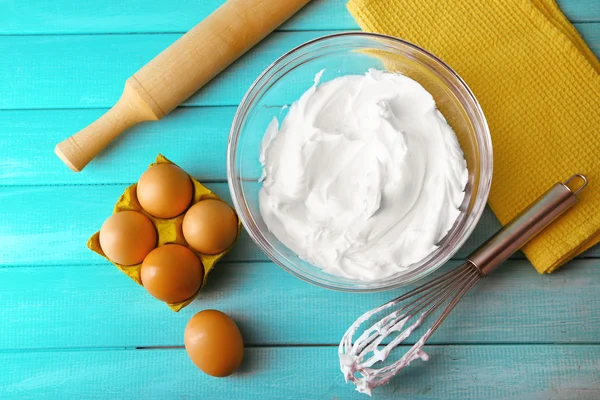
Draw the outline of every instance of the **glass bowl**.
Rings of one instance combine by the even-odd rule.
[[[235,209],[250,236],[272,261],[294,275],[306,281],[326,288],[347,291],[374,291],[391,289],[411,283],[433,272],[450,259],[468,238],[482,215],[489,193],[492,175],[492,147],[488,126],[479,104],[465,82],[448,66],[435,56],[413,44],[396,38],[370,33],[339,33],[312,40],[290,51],[271,64],[254,82],[242,100],[234,118],[228,143],[227,167],[228,181]],[[370,68],[399,72],[419,82],[435,99],[438,107],[456,133],[466,159],[469,175],[465,198],[458,219],[450,231],[439,243],[439,248],[421,261],[410,266],[406,271],[384,279],[366,282],[329,274],[301,259],[284,245],[268,230],[259,210],[258,193],[261,187],[259,180],[262,170],[259,160],[261,142],[268,125],[275,115],[281,122],[287,111],[283,106],[292,104],[312,85],[316,73],[325,69],[321,83],[339,76],[351,74],[363,74]]]

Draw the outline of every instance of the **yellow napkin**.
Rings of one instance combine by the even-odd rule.
[[[600,241],[600,63],[562,13],[553,0],[350,0],[347,7],[363,30],[396,36],[417,44],[437,55],[458,72],[474,92],[484,111],[491,131],[494,151],[494,172],[489,204],[502,224],[506,223],[553,184],[577,173],[585,174],[591,183],[582,193],[578,204],[529,243],[524,249],[525,254],[540,273],[548,273]]]

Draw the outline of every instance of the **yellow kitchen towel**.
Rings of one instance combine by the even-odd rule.
[[[494,154],[494,172],[489,204],[502,224],[506,223],[553,184],[577,173],[585,174],[591,182],[580,196],[580,202],[530,242],[523,250],[539,273],[548,273],[600,241],[600,63],[553,0],[350,0],[347,7],[363,30],[391,35],[410,41],[434,53],[456,70],[472,89],[483,108],[491,131]]]

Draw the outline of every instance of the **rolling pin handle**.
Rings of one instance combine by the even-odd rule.
[[[72,171],[79,172],[99,153],[113,140],[130,127],[140,122],[160,119],[164,114],[147,96],[145,92],[139,93],[140,87],[135,79],[130,78],[126,83],[123,93],[117,103],[102,116],[79,132],[56,145],[54,152]]]

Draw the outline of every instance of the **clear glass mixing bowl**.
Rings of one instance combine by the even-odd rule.
[[[272,261],[301,279],[326,288],[347,291],[373,291],[390,289],[411,283],[433,272],[451,258],[471,234],[482,214],[488,197],[492,175],[492,147],[488,126],[479,104],[465,82],[448,66],[435,56],[412,44],[399,39],[382,35],[365,33],[342,33],[327,36],[310,41],[288,52],[273,63],[260,75],[249,89],[241,102],[234,119],[229,137],[227,166],[228,180],[234,205],[243,224],[251,237]],[[321,82],[325,82],[339,76],[351,74],[363,74],[370,68],[399,72],[417,81],[433,95],[440,110],[456,133],[464,153],[469,171],[469,178],[461,214],[452,229],[439,244],[439,248],[420,262],[412,265],[404,272],[381,280],[365,282],[329,274],[301,259],[278,240],[267,228],[259,211],[258,194],[261,187],[259,180],[262,170],[259,160],[261,142],[269,122],[275,116],[281,121],[287,111],[281,107],[295,101],[313,84],[315,73],[325,69]]]

